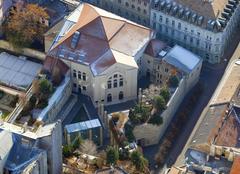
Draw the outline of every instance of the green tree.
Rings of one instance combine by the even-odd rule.
[[[143,156],[140,152],[136,151],[134,151],[133,153],[132,151],[131,157],[131,161],[136,168],[138,170],[142,172],[143,172],[146,167],[148,166],[148,162]]]
[[[157,114],[155,114],[150,118],[149,123],[157,125],[161,125],[163,122],[163,120],[161,116]]]
[[[158,111],[156,112],[160,112],[163,111],[166,107],[166,103],[164,98],[162,97],[164,96],[155,96],[153,102],[154,108]]]
[[[117,160],[118,162],[119,157],[119,153],[117,149],[115,148],[110,146],[110,147],[107,148],[107,164],[113,165],[111,164],[116,164]]]
[[[133,132],[133,128],[134,130],[133,126],[127,123],[126,125],[125,123],[125,135],[129,142],[133,142],[135,139]]]
[[[52,86],[51,82],[46,79],[41,79],[39,84],[40,90],[41,93],[47,95],[48,95],[52,92],[53,88],[52,90]]]
[[[170,98],[170,93],[167,87],[165,87],[160,90],[160,94],[164,99],[167,103]]]
[[[44,22],[45,20],[49,18],[48,14],[46,13],[45,9],[35,4],[28,4],[24,7],[20,6],[17,6],[10,11],[10,14],[6,22],[5,27],[5,33],[8,41],[15,47],[20,48],[24,47],[29,46],[33,43],[34,40],[42,41],[43,39],[43,35],[47,28],[47,27]]]
[[[171,76],[169,79],[169,83],[170,87],[176,88],[178,86],[179,82],[179,80],[177,76],[175,75]]]
[[[70,157],[73,153],[73,146],[71,145],[64,145],[63,148],[63,156],[67,158],[68,157]]]

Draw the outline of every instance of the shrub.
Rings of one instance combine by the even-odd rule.
[[[150,118],[149,123],[157,125],[161,125],[163,122],[163,120],[161,116],[157,114],[155,114]]]
[[[160,91],[160,95],[164,98],[166,102],[168,102],[170,98],[170,93],[168,89],[169,88],[164,87],[166,88],[162,88]]]
[[[179,81],[178,77],[174,75],[175,76],[171,76],[169,79],[169,83],[170,87],[176,88],[178,86],[179,82]]]
[[[35,105],[37,101],[37,99],[36,95],[32,95],[29,101],[29,102],[32,106],[36,106]]]
[[[148,165],[148,162],[143,156],[140,152],[136,151],[135,151],[133,152],[132,152],[131,156],[131,160],[133,164],[137,170],[143,172],[145,167]]]
[[[136,125],[138,124],[145,123],[148,119],[149,118],[151,109],[148,107],[142,104],[137,104],[134,108],[130,110],[129,114],[129,118],[132,124]]]
[[[46,79],[41,79],[39,84],[40,90],[41,93],[46,95],[50,95],[51,94],[53,90],[51,82]]]
[[[159,112],[163,111],[166,107],[166,103],[164,98],[161,96],[155,96],[153,101],[154,109],[155,107],[158,112]]]
[[[129,142],[133,142],[135,139],[133,132],[133,126],[129,124],[125,124],[125,135]]]
[[[111,164],[116,164],[117,160],[118,162],[119,157],[119,153],[117,149],[115,148],[110,146],[110,147],[107,148],[107,164],[113,165]]]
[[[64,146],[63,147],[63,156],[67,158],[68,157],[72,156],[73,152],[73,146],[71,145],[66,145]]]

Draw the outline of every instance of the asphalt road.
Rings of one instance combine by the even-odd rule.
[[[204,89],[202,94],[199,100],[197,105],[191,113],[188,120],[184,126],[184,130],[181,131],[175,140],[174,144],[175,144],[170,151],[166,159],[165,163],[164,168],[167,168],[173,165],[182,151],[192,131],[202,112],[207,105],[219,83],[224,73],[225,69],[227,66],[228,62],[223,62],[223,63],[216,65],[214,65],[204,64],[200,78],[200,82],[204,85]],[[144,154],[147,158],[149,160],[151,169],[152,169],[152,173],[161,173],[161,169],[154,169],[154,157],[158,150],[159,146],[160,145],[154,145],[156,146],[152,146],[145,148],[144,149]],[[234,39],[236,39],[233,43],[231,48],[227,50],[224,56],[224,58],[228,60],[233,61],[231,58],[234,51],[235,50],[240,39],[240,34],[239,36]],[[181,110],[186,103],[190,94],[186,96],[184,100],[180,106],[176,114],[176,115],[181,112]],[[240,53],[240,46],[236,51]]]

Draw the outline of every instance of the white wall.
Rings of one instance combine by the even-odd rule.
[[[150,18],[150,26],[163,36],[170,39],[171,42],[176,43],[188,49],[190,49],[200,56],[205,59],[207,58],[207,54],[209,55],[209,59],[207,61],[211,63],[219,63],[227,46],[231,41],[233,35],[234,38],[234,29],[236,32],[236,26],[239,25],[240,15],[240,6],[238,3],[238,8],[234,12],[232,16],[228,22],[227,25],[222,32],[213,32],[206,29],[190,23],[175,17],[154,9],[151,9]],[[178,23],[181,23],[181,29],[178,28]],[[187,39],[184,41],[184,35],[187,35]],[[175,26],[172,25],[172,21],[175,21]],[[166,23],[166,18],[168,18],[169,23]],[[192,38],[194,42],[190,42],[190,38]],[[160,16],[162,16],[162,21],[160,21]],[[171,30],[175,30],[173,35]],[[197,45],[197,40],[199,40],[199,45]],[[162,28],[160,32],[160,27]],[[208,48],[210,44],[210,49]],[[193,34],[192,32],[193,29]]]
[[[81,85],[81,87],[86,86],[86,90],[85,92],[82,88],[81,93],[90,96],[94,105],[97,106],[97,102],[95,101],[100,102],[104,100],[104,104],[107,105],[115,104],[127,101],[128,100],[136,99],[137,97],[137,76],[138,70],[136,67],[132,67],[124,64],[116,63],[110,67],[101,74],[96,76],[93,76],[93,74],[90,69],[88,65],[85,65],[77,63],[63,59],[64,62],[69,66],[71,70],[71,74],[72,82],[76,84],[77,84],[77,88],[73,87],[73,91],[75,92],[79,92],[78,89],[78,85]],[[113,84],[111,89],[108,89],[107,84],[108,78],[114,75],[115,74],[119,74],[123,76],[124,82],[123,87],[113,88]],[[76,72],[80,71],[86,73],[86,81],[73,77],[73,71],[76,70]],[[118,98],[120,90],[121,91],[123,91],[124,97],[123,101],[118,99]],[[112,102],[107,102],[107,96],[110,92],[112,95]]]

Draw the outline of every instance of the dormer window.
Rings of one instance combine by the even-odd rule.
[[[76,31],[73,36],[71,42],[71,48],[75,49],[79,40],[80,36],[80,32]]]

